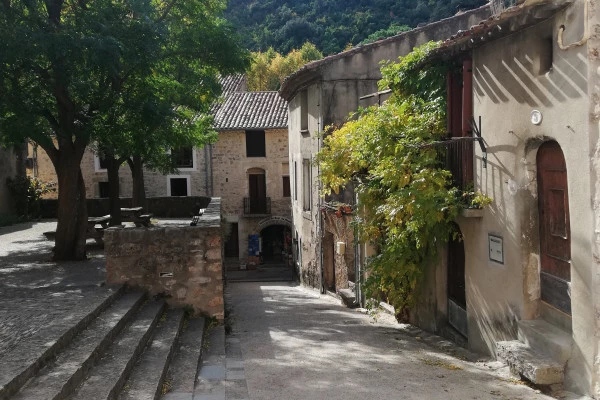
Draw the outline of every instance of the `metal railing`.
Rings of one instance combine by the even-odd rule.
[[[480,140],[475,137],[458,137],[426,145],[426,147],[435,148],[438,153],[438,157],[443,167],[452,173],[453,181],[454,185],[460,189],[465,190],[473,186],[474,172],[473,168],[474,150],[473,146],[474,142]]]
[[[271,197],[245,197],[244,200],[244,215],[263,214],[271,214]]]

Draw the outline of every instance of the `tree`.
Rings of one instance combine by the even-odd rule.
[[[58,221],[54,258],[58,260],[85,259],[87,216],[85,188],[80,167],[81,158],[89,144],[107,135],[117,135],[119,127],[133,125],[127,118],[142,119],[139,113],[144,95],[160,100],[160,107],[176,108],[190,121],[197,112],[205,110],[204,104],[211,101],[198,84],[190,85],[195,79],[214,76],[224,64],[234,70],[244,64],[243,53],[234,42],[231,28],[219,17],[225,5],[223,0],[204,2],[190,0],[168,1],[123,1],[99,0],[91,1],[37,0],[19,1],[1,0],[0,5],[0,89],[0,133],[6,140],[16,142],[28,137],[45,150],[55,167],[59,184]],[[175,94],[163,97],[160,91],[166,89]],[[162,120],[165,125],[173,120]]]
[[[321,59],[324,55],[311,43],[307,42],[299,49],[294,49],[284,56],[270,48],[265,52],[260,52],[252,53],[252,63],[247,75],[248,89],[255,91],[278,90],[284,78],[291,74],[310,61]]]

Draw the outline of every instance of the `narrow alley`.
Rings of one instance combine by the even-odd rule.
[[[508,372],[496,362],[466,362],[463,350],[450,347],[443,351],[426,343],[428,334],[410,335],[404,326],[395,323],[391,315],[383,314],[376,319],[364,313],[342,307],[336,299],[290,283],[231,283],[228,289],[231,331],[226,340],[226,347],[240,347],[239,351],[228,352],[227,364],[239,367],[235,378],[239,381],[244,375],[239,368],[244,367],[248,398],[265,400],[272,399],[484,399],[550,399],[509,376]],[[242,363],[229,357],[235,353],[243,359]],[[228,400],[239,398],[234,394],[225,396]],[[454,351],[456,356],[448,355]]]

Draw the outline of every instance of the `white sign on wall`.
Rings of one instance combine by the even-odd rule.
[[[499,236],[491,234],[488,234],[489,250],[489,260],[502,264],[504,264],[503,243],[503,238]]]

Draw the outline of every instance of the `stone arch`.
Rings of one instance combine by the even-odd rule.
[[[259,232],[270,226],[277,225],[283,225],[291,229],[292,227],[292,223],[290,219],[285,217],[279,216],[271,216],[273,217],[266,218],[262,220],[257,224],[256,231]]]

